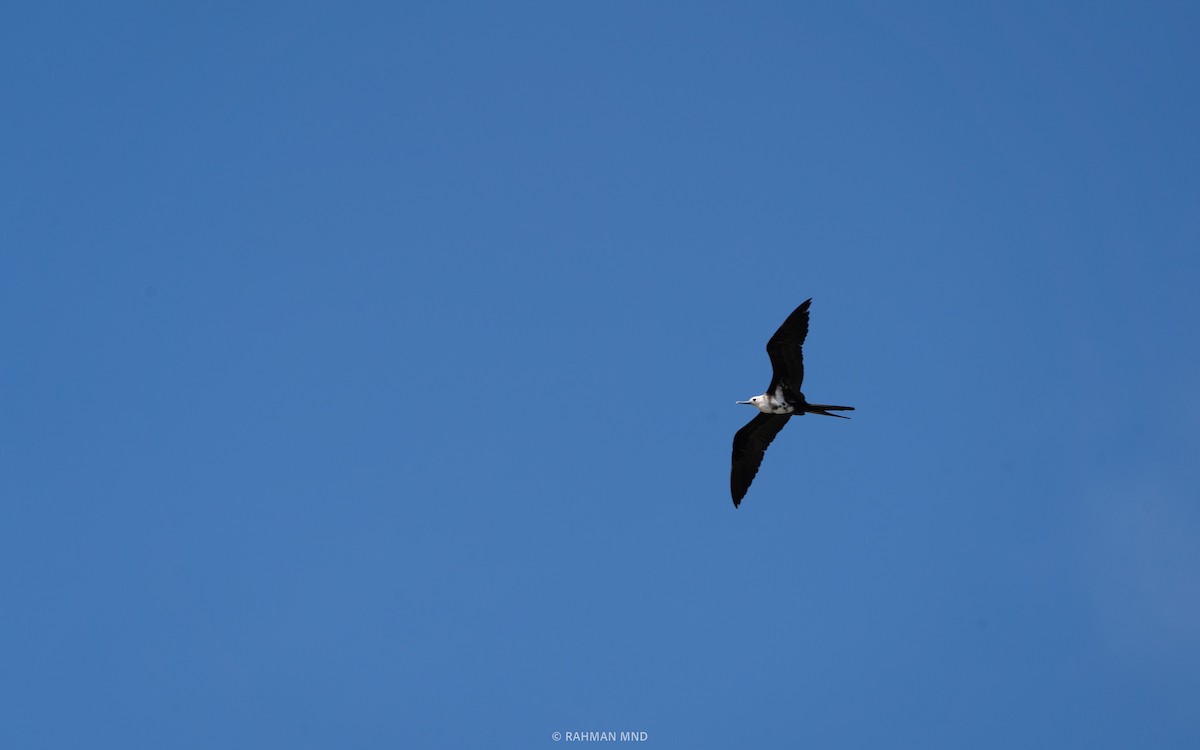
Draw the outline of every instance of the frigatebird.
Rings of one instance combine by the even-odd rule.
[[[767,343],[766,349],[773,367],[773,377],[765,393],[737,403],[756,406],[761,412],[736,433],[733,442],[730,484],[734,506],[739,506],[758,471],[768,446],[793,415],[812,413],[845,419],[849,417],[830,412],[854,410],[849,406],[809,404],[800,390],[804,375],[802,347],[808,331],[811,297],[793,311]]]

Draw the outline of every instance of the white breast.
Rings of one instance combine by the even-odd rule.
[[[781,385],[773,393],[765,394],[767,402],[763,411],[774,414],[790,414],[794,412],[794,407],[786,403]]]

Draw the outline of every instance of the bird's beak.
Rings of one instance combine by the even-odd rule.
[[[741,404],[752,405],[752,402],[748,401],[737,401],[736,404]]]

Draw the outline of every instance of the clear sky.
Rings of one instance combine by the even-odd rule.
[[[648,748],[1198,748],[1200,735],[1200,8],[1192,3],[651,3],[15,3],[0,21],[0,225],[0,746],[7,748],[556,748],[581,731],[645,731]],[[728,498],[730,442],[771,375],[764,342],[791,310],[813,297],[804,391],[814,401],[857,406],[852,419],[795,418],[776,441],[740,510]]]

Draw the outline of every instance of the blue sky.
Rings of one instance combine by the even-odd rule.
[[[11,748],[555,747],[554,732],[639,730],[650,747],[1194,748],[1200,740],[1200,380],[1200,139],[1200,12],[1188,3],[918,3],[90,4],[17,3],[0,23],[2,263],[0,277],[0,744]],[[797,419],[779,436],[741,510],[728,498],[729,443],[771,375],[763,344],[786,314],[813,296],[805,391],[813,401],[856,405],[854,420]]]

